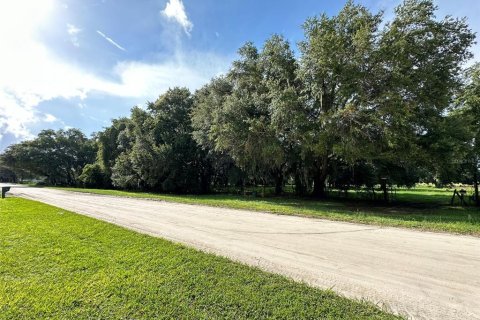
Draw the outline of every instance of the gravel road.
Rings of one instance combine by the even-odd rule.
[[[141,232],[164,238],[219,255],[272,272],[279,273],[321,288],[329,288],[348,297],[369,300],[390,311],[414,319],[480,319],[480,238],[338,222],[324,220],[211,207],[79,193],[42,188],[12,188],[10,194],[39,201]]]

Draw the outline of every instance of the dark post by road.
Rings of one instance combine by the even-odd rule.
[[[479,191],[478,182],[478,168],[476,167],[474,171],[474,180],[475,198],[475,202],[477,207],[480,207]]]
[[[1,187],[1,197],[2,199],[5,198],[6,191],[7,193],[10,189],[10,187]]]

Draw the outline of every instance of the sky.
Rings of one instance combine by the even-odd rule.
[[[237,49],[249,40],[259,46],[274,33],[281,34],[294,45],[303,39],[302,23],[308,18],[323,13],[334,16],[343,6],[346,1],[312,0],[287,1],[283,0],[36,0],[0,0],[0,152],[10,144],[32,138],[43,129],[57,129],[80,128],[87,136],[109,125],[112,119],[128,115],[133,106],[145,106],[147,101],[154,101],[170,87],[183,86],[194,91],[214,77],[226,72],[236,56]],[[439,18],[449,15],[467,18],[473,32],[480,32],[480,0],[436,0]],[[393,16],[393,10],[402,0],[357,0],[374,12],[383,10],[387,21]],[[472,48],[476,60],[480,60],[480,44]]]

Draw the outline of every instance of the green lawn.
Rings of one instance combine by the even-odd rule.
[[[319,290],[269,273],[163,240],[145,235],[44,204],[19,198],[8,198],[0,201],[0,319],[153,319],[264,319],[268,318],[285,319],[391,319],[395,317],[380,310],[371,304],[350,300],[339,296],[330,291]]]
[[[299,215],[322,218],[333,220],[354,222],[386,226],[413,228],[423,230],[475,235],[480,237],[480,210],[472,207],[448,206],[452,191],[444,189],[423,188],[398,190],[396,196],[398,204],[389,206],[359,201],[317,201],[309,199],[303,199],[292,197],[277,197],[257,198],[234,195],[217,194],[209,195],[171,195],[113,190],[69,188],[59,188],[64,190],[93,193],[107,195],[154,199],[175,202],[260,211],[291,215]]]

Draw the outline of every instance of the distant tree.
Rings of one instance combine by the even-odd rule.
[[[194,98],[194,105],[191,112],[192,125],[194,130],[192,134],[196,142],[205,149],[218,151],[216,147],[216,141],[219,137],[220,132],[219,127],[223,120],[223,107],[228,96],[232,95],[233,85],[226,77],[219,77],[213,79],[207,84],[200,89],[196,91]]]
[[[9,146],[0,156],[0,161],[3,167],[13,171],[20,181],[23,181],[23,179],[31,175],[31,170],[35,172],[35,168],[31,168],[32,164],[29,160],[27,149],[27,142],[22,142],[24,143],[14,144]]]
[[[153,118],[149,112],[137,107],[132,109],[131,116],[131,123],[129,131],[132,138],[132,145],[127,152],[133,169],[139,177],[139,183],[138,188],[143,189],[158,189],[161,182],[160,173],[165,164],[161,162],[162,157],[154,140],[153,135],[154,126],[153,125]]]
[[[117,135],[117,149],[120,153],[115,159],[115,164],[112,169],[112,183],[117,187],[131,189],[154,189],[159,182],[157,156],[152,136],[153,127],[152,126],[152,117],[147,111],[135,106],[131,111],[131,115],[123,130]]]
[[[16,183],[17,181],[17,176],[14,171],[8,168],[1,165],[0,166],[0,182],[7,182]]]
[[[90,140],[78,129],[70,129],[68,130],[45,130],[39,133],[35,139],[11,146],[6,150],[2,156],[2,162],[11,168],[16,172],[26,172],[39,177],[45,177],[50,184],[57,185],[76,185],[83,168],[88,163],[93,163],[96,150],[94,143]]]

